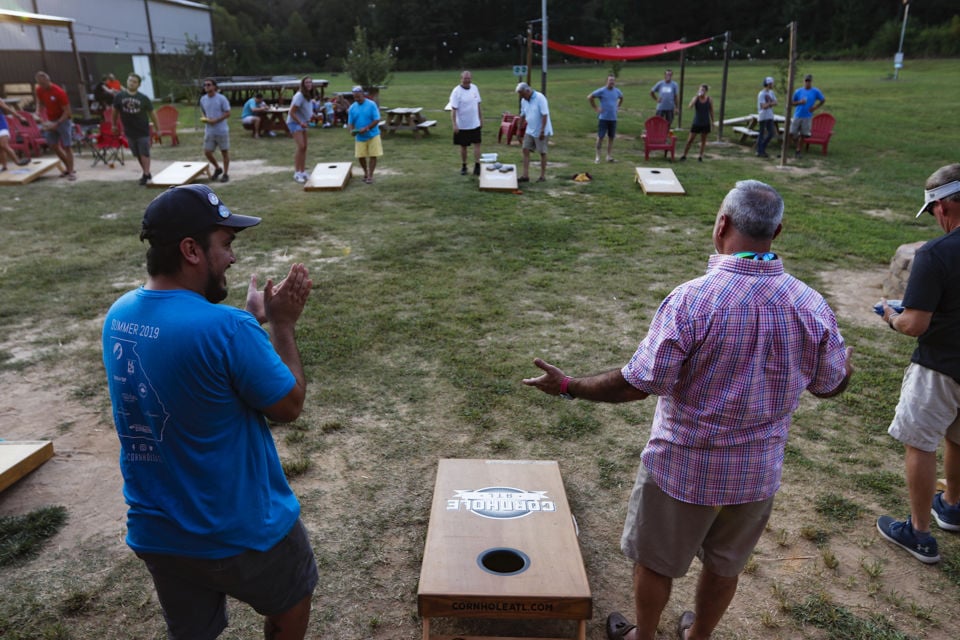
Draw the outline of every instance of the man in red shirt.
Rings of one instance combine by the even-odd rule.
[[[35,75],[36,83],[37,110],[41,118],[41,125],[46,141],[63,163],[65,168],[61,175],[71,181],[76,181],[72,148],[72,139],[73,121],[68,96],[62,87],[52,83],[48,73],[39,70]]]

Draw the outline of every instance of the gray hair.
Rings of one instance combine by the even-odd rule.
[[[960,162],[955,164],[945,165],[934,172],[926,181],[925,186],[925,190],[931,190],[950,183],[954,181],[960,181]],[[960,201],[960,192],[947,196],[942,199],[949,201]]]
[[[525,82],[520,82],[517,86],[515,90],[516,93],[520,93],[527,90],[531,90],[532,91],[531,87]]]
[[[745,180],[736,182],[735,187],[728,192],[720,207],[720,213],[728,217],[735,228],[741,233],[755,239],[772,239],[781,223],[784,209],[784,203],[779,193],[769,185],[755,180]]]

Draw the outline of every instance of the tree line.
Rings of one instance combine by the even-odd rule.
[[[341,71],[357,26],[363,28],[371,45],[390,48],[398,70],[494,67],[525,62],[525,35],[529,25],[535,39],[541,36],[541,0],[284,0],[216,0],[212,5],[215,44],[207,72],[222,75],[256,75],[321,71]],[[798,50],[803,58],[890,58],[897,51],[904,12],[904,0],[677,0],[668,3],[634,0],[582,0],[578,2],[548,1],[548,31],[550,39],[568,44],[606,46],[619,28],[624,45],[651,44],[683,38],[691,40],[732,32],[732,57],[781,59],[787,56],[789,23],[795,21],[799,24]],[[960,11],[955,0],[913,0],[910,5],[904,49],[909,57],[960,57]],[[711,45],[690,50],[689,56],[702,59],[723,57],[719,39]]]

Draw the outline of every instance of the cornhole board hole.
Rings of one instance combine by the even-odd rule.
[[[8,170],[0,173],[0,184],[11,185],[20,185],[27,184],[56,168],[63,172],[64,169],[58,158],[37,158],[31,160],[28,165],[18,166],[12,163],[8,163]]]
[[[572,620],[577,622],[576,639],[586,639],[586,621],[592,617],[592,599],[579,547],[576,528],[564,490],[557,461],[520,460],[441,459],[438,468],[418,590],[418,610],[423,622],[423,640],[473,639],[477,637],[431,635],[430,620],[437,617]]]
[[[315,166],[304,186],[304,191],[340,190],[344,189],[351,177],[352,162],[342,162],[340,163],[320,163]]]
[[[211,175],[207,161],[195,161],[193,162],[175,162],[168,166],[159,173],[154,176],[148,186],[155,188],[167,188],[191,183],[195,180],[202,174]]]
[[[53,446],[51,441],[0,441],[0,491],[4,490],[42,464],[53,456]]]
[[[681,184],[672,170],[668,168],[655,168],[637,167],[635,180],[640,183],[643,192],[648,195],[685,195],[685,191]]]
[[[481,167],[479,186],[480,191],[508,191],[512,192],[518,188],[516,165],[504,164],[502,168],[509,168],[509,171],[503,172],[498,169],[489,169],[493,165],[486,164]]]

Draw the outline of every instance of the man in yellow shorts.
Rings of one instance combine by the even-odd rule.
[[[383,154],[379,127],[380,115],[377,105],[373,100],[367,100],[360,85],[352,88],[354,100],[348,111],[348,126],[351,133],[356,137],[355,146],[355,154],[364,170],[364,176],[363,181],[368,184],[373,184],[373,176],[377,161]]]

